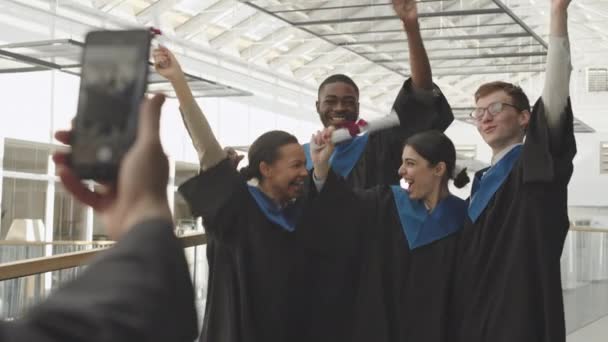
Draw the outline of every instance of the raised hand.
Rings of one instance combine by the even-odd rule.
[[[244,159],[244,155],[239,155],[234,148],[230,147],[225,147],[223,152],[226,152],[227,157],[230,161],[231,163],[234,167],[236,169],[238,168],[238,164]]]
[[[568,8],[572,0],[551,0],[551,8],[550,31],[550,35],[557,37],[568,37]]]
[[[414,0],[392,0],[393,7],[396,13],[402,21],[407,22],[414,21],[418,21],[418,15],[416,1]]]
[[[318,132],[311,137],[310,150],[314,168],[314,174],[317,179],[321,180],[326,178],[330,168],[329,161],[334,149],[334,145],[331,140],[331,136],[335,128],[331,126],[321,131]]]
[[[170,81],[174,81],[180,77],[184,76],[183,72],[179,63],[171,51],[165,47],[161,46],[160,48],[154,49],[152,53],[154,61],[154,65],[156,70],[159,74],[165,78]]]
[[[557,10],[566,11],[572,1],[573,0],[551,0],[551,6],[553,10]]]

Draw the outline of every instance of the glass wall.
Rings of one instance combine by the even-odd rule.
[[[63,189],[55,174],[54,166],[49,157],[58,144],[53,138],[53,131],[69,127],[72,118],[76,111],[79,78],[57,71],[41,71],[28,73],[0,74],[0,89],[3,95],[3,110],[0,128],[0,175],[2,180],[0,184],[1,198],[0,239],[4,239],[15,220],[39,220],[45,226],[45,240],[89,240],[93,238],[104,238],[104,227],[93,212],[74,201]],[[292,132],[304,142],[317,127],[313,101],[305,111],[311,113],[311,121],[296,120],[287,116],[256,107],[254,99],[202,98],[197,100],[204,111],[217,137],[224,146],[247,146],[260,134],[269,130],[280,129]],[[168,99],[164,105],[161,126],[161,137],[165,151],[172,161],[172,177],[168,190],[178,226],[184,231],[201,228],[201,223],[194,220],[185,201],[176,190],[177,186],[198,172],[197,154],[193,147],[188,133],[185,128],[175,99]]]
[[[10,178],[5,176],[1,179],[3,183],[2,190],[2,230],[0,236],[3,240],[6,237],[12,225],[17,226],[18,224],[17,220],[24,219],[40,220],[44,223],[46,205],[45,203],[47,187],[47,182],[43,181],[26,179]]]
[[[192,214],[189,206],[186,201],[177,190],[178,186],[182,184],[199,173],[199,165],[194,163],[176,162],[175,165],[175,171],[173,193],[173,213],[178,232],[179,234],[183,234],[194,231],[199,231],[201,227],[197,219]]]
[[[87,241],[107,238],[100,218],[90,209],[76,201],[63,187],[56,174],[54,166],[49,158],[58,145],[6,138],[2,142],[2,167],[0,171],[2,175],[1,192],[2,217],[1,219],[0,240],[5,239],[12,226],[22,226],[34,221],[43,228],[41,234],[27,239],[31,241]],[[187,203],[177,190],[177,186],[199,173],[199,167],[197,163],[170,160],[172,171],[167,191],[172,199],[175,220],[179,234],[202,230],[202,225],[193,216]],[[98,190],[99,185],[91,184],[92,188]]]
[[[53,228],[54,226],[53,237],[54,241],[84,240],[88,240],[92,237],[87,236],[87,207],[74,199],[62,186],[60,182],[56,182],[55,188],[54,199]]]

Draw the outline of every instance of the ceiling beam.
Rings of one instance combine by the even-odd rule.
[[[253,61],[259,58],[261,58],[268,54],[270,54],[277,45],[284,43],[289,39],[293,38],[295,35],[293,28],[289,26],[285,26],[269,34],[259,41],[255,42],[250,46],[240,52],[241,57],[242,57],[249,61]]]
[[[211,46],[215,48],[221,48],[227,45],[235,45],[239,38],[246,29],[247,28],[254,28],[259,25],[267,25],[266,21],[268,21],[267,16],[259,12],[255,12],[251,15],[241,21],[235,25],[209,41]]]
[[[162,14],[173,7],[179,0],[158,0],[136,14],[136,19],[141,23],[145,24],[149,22],[154,21],[157,16],[159,19]]]
[[[208,7],[196,15],[190,18],[175,28],[175,33],[182,38],[189,38],[201,32],[212,22],[234,8],[234,4],[226,0],[212,0]]]
[[[389,15],[385,16],[354,17],[345,18],[322,20],[313,21],[315,20],[296,22],[291,23],[296,27],[309,26],[326,25],[350,23],[369,22],[383,21],[388,20],[393,21],[399,18],[395,15]],[[499,9],[490,8],[486,9],[457,10],[453,11],[441,11],[422,13],[417,14],[419,18],[440,17],[447,17],[451,16],[458,17],[473,15],[503,14],[503,11]]]

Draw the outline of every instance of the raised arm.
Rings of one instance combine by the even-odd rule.
[[[551,11],[549,45],[547,59],[545,85],[542,94],[542,98],[549,127],[554,138],[559,138],[556,134],[562,131],[563,118],[561,117],[567,104],[569,94],[569,87],[572,68],[571,63],[570,45],[569,41],[567,23],[567,10],[571,0],[551,0]]]
[[[556,182],[562,186],[567,185],[571,177],[573,168],[573,159],[577,152],[573,123],[574,119],[569,99],[569,89],[570,75],[572,70],[567,26],[567,10],[572,0],[550,0],[551,4],[549,47],[547,58],[545,83],[541,98],[535,105],[526,134],[522,158],[524,167],[524,182]]]
[[[330,165],[329,160],[335,147],[331,139],[332,134],[335,128],[331,126],[313,135],[310,144],[310,152],[314,167],[313,176],[313,180],[317,190],[319,193],[321,191],[327,179],[330,169]]]
[[[394,10],[401,20],[403,24],[407,37],[408,41],[409,58],[412,82],[416,90],[432,90],[433,86],[431,66],[422,39],[418,19],[417,5],[415,0],[392,0]]]
[[[166,47],[161,47],[153,51],[153,55],[155,62],[155,67],[157,72],[171,82],[178,99],[183,120],[198,155],[201,170],[204,171],[211,168],[227,157],[227,153],[223,151],[219,143],[215,137],[207,120],[201,109],[195,100],[186,80],[185,76],[175,56]]]
[[[403,86],[396,98],[393,107],[401,122],[408,121],[407,125],[411,127],[415,132],[430,129],[445,130],[453,120],[453,116],[450,106],[438,87],[434,84],[430,62],[421,35],[416,0],[392,0],[393,9],[402,22],[407,37],[409,57],[410,78]]]
[[[173,233],[173,225],[167,197],[169,165],[161,145],[159,133],[160,112],[164,97],[157,95],[151,100],[144,100],[141,107],[137,137],[133,145],[121,161],[118,182],[104,184],[106,191],[94,192],[76,176],[68,161],[69,154],[58,151],[52,155],[64,188],[83,204],[91,207],[103,223],[109,238],[120,241],[95,261],[75,280],[64,285],[42,303],[28,311],[21,319],[9,324],[0,323],[0,342],[107,341],[193,341],[198,331],[193,289],[183,248]],[[68,145],[72,134],[68,131],[56,132],[56,139]]]

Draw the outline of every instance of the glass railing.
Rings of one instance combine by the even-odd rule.
[[[186,248],[185,251],[186,257],[188,261],[195,291],[195,304],[199,318],[199,322],[202,322],[207,296],[208,280],[209,271],[206,254],[206,245],[197,246]]]
[[[608,315],[608,230],[598,230],[591,228],[576,227],[570,231],[565,242],[561,263],[562,267],[562,283],[564,290],[564,299],[567,331],[572,332],[600,318]],[[42,300],[54,289],[61,284],[75,278],[85,267],[73,267],[67,269],[8,280],[0,281],[0,319],[10,320],[20,316],[32,305]],[[184,232],[185,252],[189,265],[195,289],[195,299],[201,323],[205,307],[207,292],[207,282],[209,273],[204,235],[192,231]],[[35,246],[20,246],[21,250],[2,251],[2,263],[20,258],[40,256],[44,251]],[[54,254],[79,251],[83,246],[54,246]],[[196,234],[204,239],[188,239]]]
[[[84,270],[87,266],[77,266],[95,254],[98,249],[110,246],[114,243],[110,241],[90,242],[54,242],[50,243],[28,242],[0,241],[0,320],[13,320],[21,316],[32,306],[46,298],[54,289],[75,278]],[[195,295],[197,309],[202,318],[206,297],[208,270],[206,256],[205,235],[193,229],[182,229],[175,232],[180,236],[185,247],[185,252],[195,288]],[[10,276],[17,270],[17,274],[33,274],[19,277]],[[54,270],[49,272],[41,272],[31,271],[39,269],[46,270]],[[47,248],[51,252],[45,256]],[[76,266],[66,268],[62,265]]]
[[[207,245],[201,241],[196,242],[192,241],[184,250],[186,258],[188,262],[195,292],[195,304],[199,317],[199,322],[202,322],[207,296],[207,292],[209,271],[207,259]],[[200,220],[181,219],[177,222],[175,232],[178,237],[191,236],[198,234],[204,234],[204,229]]]
[[[87,266],[81,266],[62,270],[2,281],[0,281],[0,320],[12,320],[23,315],[28,308],[41,301],[60,285],[76,278],[80,272],[84,270]],[[195,290],[195,298],[197,310],[199,314],[199,321],[202,322],[202,316],[205,307],[207,292],[208,267],[206,259],[206,246],[203,245],[185,248],[185,253],[189,264],[189,268],[191,273]]]
[[[23,315],[26,310],[37,303],[41,302],[52,291],[62,284],[74,279],[86,266],[67,269],[8,280],[0,282],[0,319],[5,320],[13,320]]]
[[[571,229],[566,239],[563,250],[561,262],[562,280],[567,332],[573,332],[603,317],[608,316],[608,230],[596,228],[578,227]]]
[[[77,267],[7,280],[0,282],[0,319],[11,320],[22,315],[26,309],[45,298],[51,291],[61,284],[74,279],[84,267]],[[30,259],[34,259],[102,248],[110,246],[114,243],[109,241],[89,242],[74,241],[42,242],[0,241],[0,265]]]
[[[63,254],[98,248],[108,247],[114,243],[110,241],[94,241],[90,242],[82,241],[67,241],[43,242],[32,242],[10,241],[0,241],[0,264],[16,261]],[[47,248],[49,254],[47,254]]]

